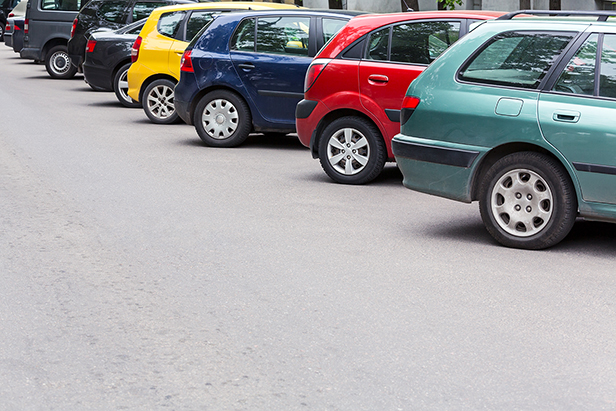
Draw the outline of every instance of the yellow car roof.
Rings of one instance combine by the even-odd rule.
[[[158,8],[153,11],[150,16],[161,14],[165,12],[200,9],[218,9],[235,10],[233,9],[242,10],[260,10],[283,9],[293,9],[304,8],[295,5],[264,2],[255,2],[245,1],[241,2],[231,1],[225,2],[210,2],[186,4],[171,5]]]

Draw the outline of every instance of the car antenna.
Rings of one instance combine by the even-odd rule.
[[[406,11],[409,12],[414,12],[414,10],[408,6],[408,2],[407,4],[406,0],[403,0],[404,4],[406,5],[407,9]]]

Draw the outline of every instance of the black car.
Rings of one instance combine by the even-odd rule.
[[[11,10],[18,4],[20,0],[0,0],[0,41],[3,41],[5,28],[7,21],[8,16]]]
[[[21,17],[9,17],[7,20],[7,29],[4,35],[5,45],[13,49],[18,54],[23,46],[24,30],[24,23],[25,19],[22,15]]]
[[[68,42],[68,52],[72,65],[81,70],[85,55],[85,50],[88,36],[90,32],[100,28],[109,28],[113,30],[118,29],[126,25],[148,17],[152,10],[162,6],[185,3],[194,3],[194,0],[92,0],[83,6],[75,18],[73,23],[70,40]]]
[[[127,94],[128,87],[127,78],[127,73],[131,63],[131,48],[147,19],[146,18],[113,31],[98,30],[90,34],[88,38],[83,69],[85,81],[93,88],[108,91],[114,91],[119,101],[126,107],[141,107],[140,103],[134,101]]]

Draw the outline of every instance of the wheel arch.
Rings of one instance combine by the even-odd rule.
[[[143,94],[149,85],[153,82],[160,79],[166,79],[171,81],[175,84],[179,83],[178,82],[178,79],[170,75],[161,73],[158,73],[153,75],[149,77],[143,82],[139,91],[139,102],[143,101]]]
[[[254,125],[253,120],[254,116],[252,112],[252,107],[249,101],[239,92],[235,89],[231,87],[224,85],[215,85],[208,87],[204,88],[198,91],[190,103],[189,110],[189,117],[192,121],[196,107],[199,103],[203,96],[211,92],[220,90],[225,91],[232,92],[244,101],[251,112],[251,127],[254,131]]]
[[[326,114],[319,122],[314,131],[313,138],[314,140],[311,144],[313,157],[318,158],[318,150],[321,135],[325,128],[332,122],[340,118],[352,116],[362,118],[373,124],[379,131],[384,143],[385,143],[383,136],[383,131],[377,122],[369,116],[362,112],[351,108],[343,108],[334,110]]]
[[[471,200],[474,201],[478,200],[480,187],[482,178],[491,166],[504,156],[518,152],[527,151],[539,153],[550,157],[563,166],[567,173],[576,192],[576,196],[579,204],[580,196],[579,184],[572,168],[565,160],[546,148],[540,146],[535,144],[522,142],[514,142],[495,147],[486,154],[480,161],[473,175],[471,182]]]
[[[118,62],[113,69],[111,77],[112,81],[113,80],[120,69],[122,67],[126,64],[129,63],[131,63],[131,61],[130,57],[129,57]]]
[[[54,47],[60,45],[66,46],[67,48],[68,43],[68,39],[55,37],[57,38],[55,38],[49,39],[44,45],[42,49],[42,53],[41,58],[44,62],[47,56],[47,53]]]

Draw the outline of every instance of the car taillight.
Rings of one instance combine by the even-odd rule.
[[[73,21],[71,30],[70,35],[71,38],[73,38],[78,21],[78,20],[77,16]]]
[[[22,30],[21,29],[19,26],[15,25],[13,30],[16,31]]]
[[[5,31],[7,32],[10,32],[11,30],[10,24],[8,21],[5,27]]]
[[[312,86],[321,73],[332,59],[321,59],[317,58],[312,62],[307,71],[305,78],[304,88],[304,92],[307,92]]]
[[[403,100],[400,118],[401,125],[404,125],[409,119],[412,115],[414,111],[420,103],[420,99],[416,97],[412,96],[405,96],[404,100]]]
[[[28,34],[29,30],[29,19],[25,19],[24,22],[24,34]]]
[[[86,52],[90,53],[93,52],[96,44],[96,40],[88,40],[86,48]]]
[[[131,49],[131,62],[133,63],[137,61],[139,53],[139,51],[142,41],[142,39],[139,35],[135,41]]]
[[[12,12],[10,12],[8,16],[8,18],[14,17],[14,13]]]
[[[191,50],[186,50],[183,55],[181,61],[181,71],[186,72],[194,73],[194,69],[192,63],[191,54]]]

